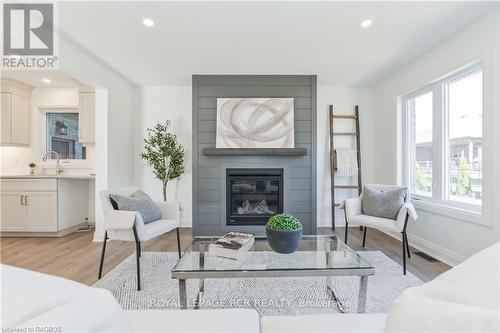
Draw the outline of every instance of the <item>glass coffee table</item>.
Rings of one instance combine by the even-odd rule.
[[[194,237],[191,246],[187,249],[171,272],[172,278],[177,279],[179,284],[179,299],[181,308],[187,308],[187,301],[186,279],[199,279],[199,289],[197,298],[193,304],[198,304],[204,292],[204,279],[249,278],[307,277],[326,277],[326,289],[340,312],[345,312],[345,308],[335,294],[332,287],[332,276],[360,276],[357,312],[365,312],[368,276],[375,274],[375,268],[369,263],[336,237],[332,235],[303,235],[298,251],[291,254],[279,254],[272,251],[265,238],[255,237],[255,243],[249,251],[239,260],[234,260],[218,257],[208,252],[208,246],[220,237]]]

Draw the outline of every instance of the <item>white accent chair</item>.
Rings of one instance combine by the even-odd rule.
[[[102,277],[102,272],[107,240],[134,241],[136,245],[137,275],[137,289],[141,290],[140,277],[141,242],[147,241],[176,229],[177,237],[177,243],[179,259],[181,255],[179,231],[180,223],[180,207],[178,202],[174,201],[155,201],[162,213],[161,219],[145,224],[140,213],[136,211],[115,210],[111,203],[109,193],[125,196],[130,196],[139,189],[136,187],[127,187],[111,191],[100,191],[100,198],[104,216],[104,228],[105,232],[99,268],[98,279]]]
[[[402,237],[403,274],[406,275],[406,254],[410,259],[410,250],[406,231],[409,218],[416,222],[418,217],[411,201],[410,194],[407,193],[404,204],[400,210],[396,220],[372,216],[363,214],[362,207],[362,199],[363,193],[358,197],[346,199],[340,207],[344,209],[346,223],[345,242],[347,245],[348,227],[349,223],[353,223],[363,227],[364,228],[363,241],[362,246],[365,246],[367,227],[397,232],[401,233]],[[381,191],[391,191],[401,189],[405,187],[391,185],[369,184],[365,187]]]

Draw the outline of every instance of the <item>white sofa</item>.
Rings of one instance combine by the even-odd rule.
[[[388,314],[341,314],[286,317],[260,317],[253,309],[204,310],[135,310],[123,311],[108,291],[89,287],[64,279],[3,265],[1,269],[2,303],[1,317],[3,329],[45,327],[61,327],[62,332],[211,332],[398,332],[498,332],[500,328],[499,286],[500,242],[475,255],[466,261],[428,283],[406,290],[394,303]]]

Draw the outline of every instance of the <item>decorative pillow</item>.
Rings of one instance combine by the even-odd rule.
[[[160,209],[152,199],[145,192],[138,190],[131,195],[133,196],[124,196],[116,194],[109,194],[113,207],[117,206],[119,210],[133,211],[137,211],[140,213],[145,224],[154,221],[161,219],[162,214]]]
[[[110,195],[110,201],[112,206],[114,210],[119,210],[119,208],[117,203]]]
[[[396,220],[399,212],[401,208],[404,204],[407,193],[407,189],[405,188],[387,191],[383,191],[364,186],[362,200],[362,208],[363,214],[378,217]]]

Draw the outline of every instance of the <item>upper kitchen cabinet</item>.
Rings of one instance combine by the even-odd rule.
[[[1,84],[1,114],[0,118],[1,122],[1,144],[5,146],[14,145],[30,145],[31,141],[31,107],[30,98],[33,87],[15,80],[9,79],[2,79]]]
[[[79,126],[80,133],[79,142],[87,144],[91,144],[95,143],[95,93],[91,92],[80,92],[79,99]]]

